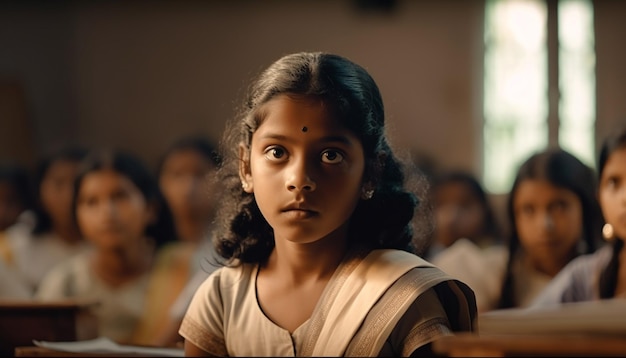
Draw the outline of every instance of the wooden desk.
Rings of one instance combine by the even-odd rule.
[[[90,305],[83,303],[64,301],[46,303],[31,301],[0,301],[0,357],[12,356],[16,347],[21,346],[29,346],[33,344],[33,340],[56,341],[70,341],[97,337],[96,321],[86,308]]]
[[[120,354],[110,353],[106,354],[86,353],[82,352],[78,353],[55,350],[46,348],[33,346],[26,346],[22,347],[15,347],[15,357],[149,357],[148,355],[132,354]]]
[[[443,337],[433,343],[433,350],[439,355],[451,357],[496,357],[519,356],[584,356],[588,357],[607,356],[626,356],[626,336],[586,335],[523,335],[505,334],[499,335],[493,334],[483,335],[464,333],[453,336]]]

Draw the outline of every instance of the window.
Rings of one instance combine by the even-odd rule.
[[[485,20],[483,167],[483,179],[486,189],[493,193],[506,193],[510,188],[518,167],[531,154],[550,146],[560,146],[576,155],[586,163],[593,166],[594,158],[595,92],[595,60],[593,26],[593,11],[591,0],[486,0]]]

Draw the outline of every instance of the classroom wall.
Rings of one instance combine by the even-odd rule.
[[[479,148],[474,136],[479,122],[480,108],[481,40],[482,3],[469,1],[397,1],[392,11],[359,9],[354,1],[273,1],[112,1],[62,2],[58,5],[35,2],[4,4],[0,13],[1,47],[0,75],[20,82],[24,88],[30,121],[34,123],[37,152],[44,152],[68,142],[81,142],[96,146],[111,145],[127,147],[152,161],[173,138],[192,132],[203,132],[217,139],[227,118],[231,118],[249,80],[264,67],[286,53],[305,50],[337,52],[354,60],[368,69],[378,82],[384,97],[392,139],[402,149],[426,152],[449,163],[471,168],[478,164]]]
[[[391,11],[365,10],[355,4],[376,1],[332,0],[284,0],[146,1],[129,0],[125,1],[12,1],[0,3],[0,94],[6,102],[8,93],[22,103],[9,110],[0,108],[0,158],[19,155],[24,162],[72,141],[97,146],[116,146],[132,150],[153,163],[165,146],[179,136],[194,132],[205,133],[217,141],[227,118],[233,116],[237,104],[251,78],[275,59],[289,52],[308,50],[332,51],[346,56],[365,66],[379,83],[385,101],[392,140],[404,153],[424,153],[442,165],[460,167],[481,173],[482,53],[483,2],[454,0],[420,1],[399,0],[380,2],[396,4]],[[626,2],[617,0],[596,0],[598,140],[613,128],[618,118],[626,118],[626,70],[625,23]]]

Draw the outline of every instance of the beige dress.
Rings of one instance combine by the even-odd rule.
[[[386,355],[407,356],[420,347],[444,335],[449,335],[456,331],[471,331],[476,309],[473,294],[464,284],[453,280],[425,261],[414,255],[399,250],[376,250],[366,255],[357,253],[347,256],[330,280],[311,317],[291,334],[268,319],[261,310],[256,297],[256,281],[259,265],[245,265],[218,269],[200,286],[190,305],[179,332],[184,338],[207,352],[220,356],[369,356]]]
[[[460,239],[448,248],[437,255],[431,262],[451,276],[469,285],[476,295],[476,301],[479,313],[490,311],[498,308],[503,283],[509,254],[507,248],[503,246],[496,246],[481,248],[467,239]],[[521,252],[513,259],[512,273],[514,280],[514,298],[516,307],[527,307],[550,281],[552,277],[536,270]]]
[[[58,265],[44,278],[35,296],[36,299],[44,301],[59,300],[70,298],[76,299],[82,302],[97,302],[93,309],[93,313],[98,321],[98,332],[100,336],[107,337],[119,343],[141,343],[132,340],[138,324],[144,313],[144,308],[150,275],[146,274],[120,287],[112,288],[97,277],[90,268],[91,252],[88,251],[77,255],[69,260]]]
[[[89,242],[83,241],[72,244],[68,243],[53,233],[45,233],[37,235],[32,235],[32,224],[28,223],[18,223],[6,230],[7,243],[10,251],[11,259],[10,265],[15,269],[30,287],[33,293],[36,291],[38,286],[45,275],[56,265],[81,252],[87,250],[90,246]]]

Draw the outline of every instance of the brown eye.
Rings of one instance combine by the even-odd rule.
[[[330,164],[337,164],[342,162],[344,158],[342,154],[339,152],[335,150],[325,150],[322,154],[322,162]]]
[[[279,162],[285,160],[287,157],[287,153],[285,149],[281,147],[277,146],[274,146],[267,149],[264,154],[266,158],[270,160],[271,161],[277,161]]]

